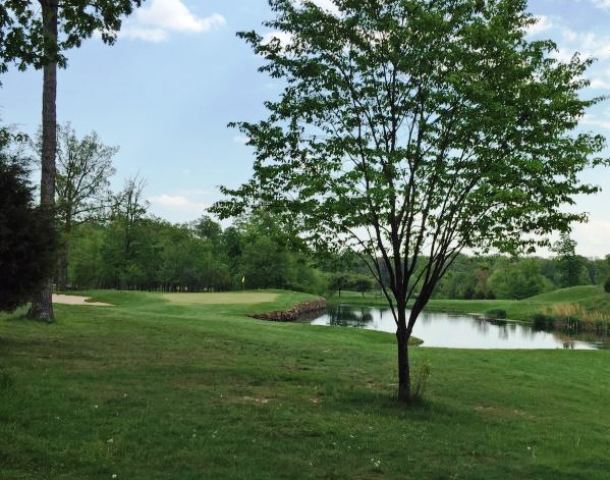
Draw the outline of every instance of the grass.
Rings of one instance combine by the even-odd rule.
[[[528,322],[532,321],[532,316],[537,313],[550,313],[559,305],[568,306],[589,312],[593,317],[599,314],[605,315],[610,314],[610,295],[598,286],[579,286],[554,291],[522,300],[449,300],[437,299],[431,300],[426,309],[433,311],[469,314],[483,314],[490,310],[500,309],[506,311],[509,319]],[[386,306],[385,299],[379,293],[373,293],[364,295],[354,292],[343,292],[340,298],[335,296],[333,300],[352,304],[375,305]]]
[[[378,332],[258,321],[244,315],[253,311],[276,310],[309,297],[302,294],[277,292],[273,302],[250,304],[170,303],[159,295],[139,293],[88,292],[95,300],[110,303],[115,307],[57,306],[58,322],[51,326],[25,321],[16,316],[0,317],[0,415],[0,476],[3,480],[134,479],[501,479],[607,479],[610,468],[610,411],[610,351],[470,351],[412,348],[414,368],[429,364],[432,372],[424,405],[406,409],[395,402],[394,336]]]

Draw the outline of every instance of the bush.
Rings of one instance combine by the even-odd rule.
[[[564,329],[570,332],[580,332],[583,328],[583,323],[582,319],[576,316],[569,316],[564,319],[565,324]]]
[[[610,293],[610,278],[608,278],[605,283],[604,288],[604,290],[608,293]]]
[[[554,329],[556,320],[553,316],[540,313],[533,315],[532,319],[533,325],[534,330],[542,330],[544,331]]]
[[[489,319],[500,320],[508,319],[507,318],[507,312],[503,309],[491,309],[485,312],[485,317]]]

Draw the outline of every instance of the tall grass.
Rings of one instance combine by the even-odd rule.
[[[543,329],[556,329],[571,332],[594,332],[601,335],[610,335],[610,313],[593,310],[589,310],[578,304],[572,303],[562,303],[548,307],[544,314],[538,314],[533,316],[534,326]]]

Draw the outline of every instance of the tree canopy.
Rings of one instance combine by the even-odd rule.
[[[0,5],[0,73],[5,72],[12,63],[16,64],[19,69],[24,70],[30,66],[40,69],[50,63],[56,63],[63,67],[66,66],[67,60],[65,54],[67,50],[80,46],[83,40],[98,32],[105,43],[113,44],[121,25],[123,16],[131,13],[134,7],[139,7],[143,0],[103,0],[77,1],[55,0],[51,2],[47,0],[32,1],[14,0],[5,0]],[[56,41],[45,32],[40,16],[40,5],[55,3],[58,11],[58,29],[60,33]]]

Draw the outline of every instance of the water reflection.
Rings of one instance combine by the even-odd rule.
[[[559,332],[536,331],[528,325],[504,321],[489,321],[479,317],[431,312],[426,312],[421,315],[414,329],[414,335],[424,341],[423,346],[432,347],[498,349],[588,349],[609,348],[608,340],[595,337],[572,337]],[[395,333],[395,325],[393,317],[389,309],[358,306],[340,305],[331,307],[310,322],[314,325],[321,325],[362,328]]]

